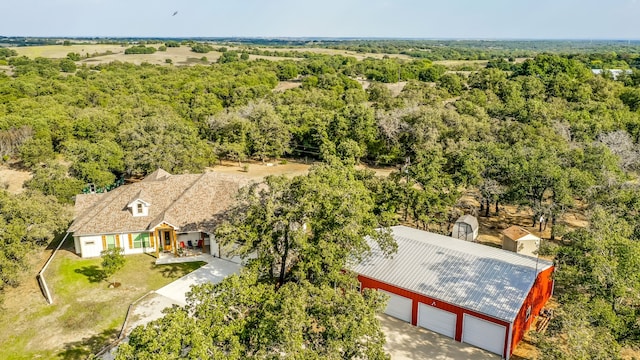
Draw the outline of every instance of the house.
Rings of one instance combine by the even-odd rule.
[[[223,213],[231,206],[240,187],[248,183],[246,177],[215,173],[173,175],[159,168],[141,181],[119,187],[106,193],[81,194],[76,196],[75,209],[76,217],[68,231],[73,234],[76,253],[84,258],[100,256],[101,251],[108,248],[119,247],[124,249],[124,254],[153,253],[158,257],[162,253],[170,253],[177,255],[178,249],[189,244],[206,248],[214,255],[221,256],[220,250],[215,241],[212,234]]]
[[[495,248],[403,226],[394,226],[391,233],[398,245],[398,252],[391,257],[386,257],[376,245],[371,243],[372,253],[351,268],[358,276],[361,288],[377,289],[390,297],[385,313],[410,323],[498,354],[507,360],[523,336],[552,294],[553,288],[553,263],[540,259],[536,259]]]
[[[451,236],[458,239],[469,241],[474,241],[478,238],[479,226],[477,219],[471,215],[467,214],[460,217],[455,223],[452,231]]]
[[[514,225],[502,231],[502,249],[516,252],[516,253],[533,257],[536,258],[540,243],[540,238],[532,234],[528,231],[518,226]]]

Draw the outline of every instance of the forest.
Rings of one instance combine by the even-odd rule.
[[[9,51],[0,51],[0,60],[10,71],[0,73],[0,161],[18,165],[34,173],[19,196],[0,190],[0,289],[17,284],[27,256],[46,245],[68,225],[73,197],[92,183],[104,192],[123,178],[141,177],[160,167],[172,173],[199,172],[221,160],[270,162],[305,158],[322,163],[395,167],[389,177],[377,177],[368,171],[334,170],[366,188],[373,201],[368,209],[382,226],[403,223],[445,234],[458,216],[473,209],[485,217],[506,203],[530,211],[533,222],[542,215],[551,220],[552,233],[541,253],[557,262],[555,297],[560,305],[548,332],[535,340],[543,358],[570,359],[619,358],[623,349],[640,347],[640,190],[637,176],[640,165],[640,61],[637,45],[624,43],[568,49],[541,44],[484,51],[481,45],[464,47],[464,52],[445,46],[435,56],[402,42],[344,42],[326,47],[412,55],[412,59],[368,58],[361,60],[342,55],[321,55],[275,61],[237,56],[252,51],[250,46],[209,65],[180,66],[135,65],[121,61],[98,65],[77,65],[70,59],[28,58]],[[443,59],[491,59],[485,68],[464,72],[434,61]],[[575,229],[562,222],[562,215],[583,205],[589,227]],[[481,205],[476,209],[463,208],[460,197],[471,192]],[[281,82],[296,84],[291,90],[275,91]],[[300,283],[307,293],[327,290]],[[606,69],[628,69],[616,77]],[[401,84],[401,91],[393,93],[388,84]],[[598,76],[591,72],[592,67],[606,70]],[[365,299],[374,308],[377,300]],[[337,176],[319,172],[329,179]]]

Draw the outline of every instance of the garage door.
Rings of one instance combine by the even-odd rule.
[[[464,313],[462,342],[470,344],[497,354],[503,355],[505,340],[505,326],[496,324]]]
[[[378,291],[390,296],[387,306],[384,312],[391,316],[407,322],[411,322],[412,318],[412,299],[400,296],[383,290]]]
[[[449,337],[455,338],[456,322],[457,317],[456,314],[421,303],[418,304],[418,318],[417,325]]]

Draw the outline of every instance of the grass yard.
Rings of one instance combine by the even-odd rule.
[[[49,306],[38,289],[35,280],[26,283],[17,288],[6,291],[4,307],[0,312],[0,343],[2,347],[0,358],[5,359],[84,359],[116,338],[124,320],[129,304],[149,291],[157,289],[202,266],[205,263],[187,263],[155,266],[155,258],[149,255],[128,255],[124,268],[114,275],[115,280],[123,284],[118,288],[109,290],[107,281],[101,280],[101,259],[80,259],[68,249],[63,250],[73,242],[67,240],[67,245],[60,251],[50,266],[45,275],[55,303]],[[38,269],[33,269],[34,278]]]

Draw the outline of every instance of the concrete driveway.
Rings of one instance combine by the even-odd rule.
[[[461,343],[447,337],[425,329],[418,327],[412,325],[384,314],[379,316],[383,332],[386,334],[387,343],[385,345],[385,350],[391,355],[391,359],[396,360],[430,359],[437,360],[447,360],[502,359],[497,355],[467,344]]]
[[[186,293],[190,291],[191,286],[206,283],[218,283],[228,276],[235,273],[240,273],[241,265],[227,260],[211,257],[208,264],[167,285],[160,289],[155,291],[158,294],[173,300],[180,305],[186,305]]]
[[[239,273],[242,265],[221,259],[212,257],[205,258],[208,263],[200,268],[155,291],[148,294],[135,304],[132,308],[125,330],[126,337],[121,342],[128,342],[128,336],[133,329],[138,326],[143,326],[154,320],[158,319],[164,316],[162,311],[167,308],[177,305],[181,306],[186,305],[186,293],[190,291],[191,286],[209,282],[214,283],[219,283],[226,277],[235,273]],[[117,350],[117,346],[100,356],[104,360],[111,360],[115,359],[115,354]]]
[[[128,334],[137,326],[144,325],[165,315],[161,312],[166,308],[176,305],[182,306],[186,304],[186,293],[190,291],[192,286],[209,282],[214,283],[220,283],[226,276],[239,272],[242,265],[218,258],[210,257],[206,259],[208,263],[200,268],[149,294],[142,299],[132,307],[130,316],[125,333]]]

